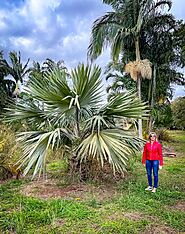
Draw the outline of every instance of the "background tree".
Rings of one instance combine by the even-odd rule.
[[[119,61],[117,62],[109,62],[104,73],[105,75],[106,80],[108,84],[106,91],[107,91],[108,95],[108,99],[118,94],[119,93],[123,92],[126,90],[132,90],[135,88],[135,84],[134,80],[130,78],[130,75],[126,74],[125,75],[123,63]]]
[[[159,108],[161,110],[165,110],[169,109],[165,103],[169,98],[172,98],[173,90],[171,85],[172,83],[181,85],[185,84],[184,80],[184,76],[178,71],[178,67],[183,65],[183,30],[184,26],[183,22],[179,21],[175,21],[174,17],[170,14],[163,14],[157,17],[152,17],[144,26],[141,31],[140,43],[141,47],[141,53],[143,57],[147,57],[152,62],[153,66],[153,73],[152,80],[145,80],[145,82],[142,82],[141,89],[142,93],[142,100],[146,101],[149,103],[152,114],[156,112],[156,108]],[[134,61],[134,43],[129,44],[124,46],[124,53],[118,63],[113,62],[109,65],[107,73],[107,78],[114,77],[113,84],[107,89],[109,90],[113,89],[115,93],[117,88],[118,91],[122,87],[130,89],[134,85],[130,78],[125,74],[121,64],[126,64],[126,60],[129,58]],[[152,125],[155,121],[155,117],[153,120],[153,115],[151,115],[150,118],[148,130],[151,131]],[[164,107],[160,107],[163,103]],[[153,111],[154,105],[155,107],[155,111]],[[166,116],[168,112],[167,110],[166,114]]]
[[[140,39],[142,30],[151,18],[161,17],[160,7],[167,5],[171,8],[171,1],[157,1],[157,2],[150,0],[145,1],[145,0],[140,1],[136,0],[125,1],[123,0],[103,0],[103,2],[108,4],[112,6],[113,11],[106,14],[95,21],[93,26],[91,40],[88,53],[92,59],[94,59],[101,54],[104,47],[110,44],[111,50],[112,59],[116,61],[118,60],[120,54],[122,54],[125,52],[124,47],[131,44],[134,44],[135,51],[135,55],[136,63],[138,64],[137,68],[141,67]],[[145,73],[140,73],[141,69],[135,71],[137,79],[137,87],[139,98],[141,98],[141,75]],[[143,122],[139,121],[139,136],[142,137],[142,123]],[[149,68],[146,69],[149,70]]]
[[[30,72],[30,68],[29,70],[28,65],[30,59],[28,59],[24,66],[21,62],[21,55],[20,50],[18,53],[13,51],[14,52],[10,52],[9,55],[10,63],[8,63],[5,59],[1,61],[1,67],[5,67],[4,68],[7,72],[7,73],[13,77],[16,83],[18,83],[19,80],[22,84],[23,83],[23,79],[25,75],[29,72]]]
[[[171,106],[173,114],[173,123],[175,128],[183,130],[185,129],[185,97],[180,97],[176,99],[172,102]]]
[[[28,68],[29,58],[27,61],[24,66],[21,62],[21,55],[20,50],[17,54],[17,52],[10,52],[9,55],[10,62],[9,62],[5,59],[2,57],[0,61],[0,69],[3,73],[4,71],[4,77],[9,75],[9,76],[13,78],[13,79],[10,78],[6,85],[8,88],[9,92],[9,96],[15,95],[17,98],[20,92],[20,87],[19,81],[22,85],[23,84],[23,80],[27,73],[28,74],[30,72],[30,68]]]
[[[44,79],[44,77],[46,73],[51,71],[56,68],[56,69],[63,70],[67,73],[66,74],[68,73],[67,68],[65,65],[64,61],[62,60],[58,60],[60,61],[56,62],[51,59],[47,58],[43,63],[38,63],[40,62],[33,61],[33,66],[30,68],[29,79],[32,79],[32,77],[38,77],[38,79]]]
[[[8,98],[11,98],[15,89],[15,82],[11,80],[11,79],[7,77],[9,75],[8,71],[4,65],[4,61],[5,61],[3,54],[3,51],[0,51],[0,113],[2,113],[3,109],[6,105]]]
[[[148,25],[147,30],[143,31],[142,40],[143,46],[144,50],[142,53],[149,58],[153,65],[153,74],[152,81],[148,82],[142,83],[142,91],[145,95],[148,91],[148,95],[143,96],[143,100],[149,99],[150,107],[151,111],[153,110],[154,106],[157,107],[157,104],[159,104],[158,108],[161,110],[161,105],[162,103],[164,106],[162,110],[168,110],[168,108],[165,103],[168,98],[172,98],[173,93],[172,92],[171,84],[173,83],[182,85],[185,84],[183,74],[177,71],[177,67],[182,65],[182,53],[180,50],[181,44],[178,37],[178,32],[182,26],[179,22],[175,20],[173,16],[169,14],[165,14],[162,18],[153,19],[156,21],[154,22],[151,20]],[[153,127],[152,124],[154,123],[152,114],[149,121],[148,131],[151,131]],[[166,114],[169,112],[167,111]]]

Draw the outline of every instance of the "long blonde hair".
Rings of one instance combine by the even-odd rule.
[[[155,141],[157,141],[157,134],[154,132],[150,132],[149,135],[148,139],[149,137],[149,141],[151,137],[153,134],[155,137]]]

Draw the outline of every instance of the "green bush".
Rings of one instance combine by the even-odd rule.
[[[163,127],[171,127],[173,121],[172,114],[171,106],[168,104],[157,105],[159,104],[155,105],[152,111],[152,115],[154,120],[154,126],[158,128]]]
[[[164,141],[169,142],[173,141],[173,140],[168,131],[168,129],[164,128],[159,128],[155,130],[155,131],[157,135],[157,137],[160,142]]]
[[[176,129],[184,130],[185,128],[185,97],[180,97],[176,99],[172,102],[171,106],[173,114],[173,124]]]

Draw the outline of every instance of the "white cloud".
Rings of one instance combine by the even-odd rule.
[[[29,48],[29,50],[33,47],[35,42],[34,41],[33,39],[22,37],[10,37],[9,39],[12,44],[19,49],[24,49],[28,50]]]
[[[72,52],[75,50],[80,51],[78,50],[84,49],[84,47],[88,45],[89,38],[87,33],[83,32],[79,33],[81,34],[71,35],[70,35],[64,38],[63,41],[63,47],[69,51]]]
[[[57,22],[61,27],[67,26],[67,23],[65,19],[64,20],[64,16],[63,18],[62,16],[57,14],[56,16]]]
[[[29,13],[30,13],[33,18],[37,19],[47,16],[46,13],[51,10],[53,11],[54,10],[59,6],[61,1],[59,0],[27,0],[23,8],[21,9],[20,10],[21,14],[25,16],[26,17],[28,12]]]
[[[7,26],[4,21],[4,17],[6,17],[6,15],[7,15],[5,10],[0,10],[0,30],[2,30],[6,28]]]

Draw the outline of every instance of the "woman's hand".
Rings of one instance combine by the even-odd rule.
[[[163,166],[159,165],[159,169],[162,169],[162,167]]]

